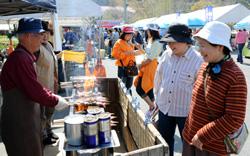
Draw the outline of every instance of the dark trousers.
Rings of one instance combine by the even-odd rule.
[[[207,151],[201,150],[195,147],[196,146],[189,145],[184,139],[183,144],[183,149],[182,156],[218,156],[218,155]]]
[[[174,150],[174,138],[176,126],[177,124],[181,137],[182,141],[182,133],[186,119],[186,117],[176,117],[168,116],[168,114],[164,115],[160,110],[159,112],[158,129],[160,133],[167,143],[168,143],[169,147],[169,152],[170,152],[169,156],[173,156]]]
[[[124,69],[122,67],[118,67],[118,76],[122,81],[125,85],[127,89],[130,89],[132,87],[133,81],[133,77],[129,77],[124,74]]]
[[[44,138],[48,137],[48,135],[53,133],[52,130],[51,125],[52,121],[52,117],[54,113],[55,108],[53,107],[40,106],[41,110],[41,124],[42,132],[41,130],[42,134],[42,139],[46,139]]]
[[[242,44],[238,44],[238,54],[237,61],[241,63],[243,63],[242,53],[245,43],[240,43]]]

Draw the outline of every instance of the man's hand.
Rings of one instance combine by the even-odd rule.
[[[65,109],[70,106],[69,105],[68,101],[67,101],[62,97],[58,95],[52,94],[58,98],[58,102],[56,106],[55,107],[56,110],[60,111]]]

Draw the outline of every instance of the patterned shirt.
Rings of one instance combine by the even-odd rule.
[[[156,99],[156,103],[158,106],[161,112],[170,116],[186,117],[188,114],[191,98],[193,86],[194,82],[195,82],[197,73],[203,60],[199,54],[191,47],[187,51],[183,56],[179,57],[175,55],[170,51],[165,51],[159,61],[159,63],[155,77],[155,85],[154,90]]]
[[[183,131],[183,137],[186,142],[190,143],[195,134],[197,134],[199,139],[203,144],[203,149],[219,155],[226,155],[225,146],[223,141],[226,135],[231,133],[237,130],[242,124],[244,120],[245,116],[246,107],[247,99],[247,87],[245,78],[243,73],[237,65],[236,65],[232,59],[222,64],[221,70],[221,74],[215,80],[210,78],[212,77],[207,75],[206,86],[206,96],[203,95],[205,94],[204,87],[204,73],[206,69],[207,63],[204,63],[201,67],[201,69],[198,74],[197,79],[194,86],[191,104],[190,112],[186,121],[184,130]]]

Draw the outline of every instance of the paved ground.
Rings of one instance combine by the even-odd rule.
[[[107,77],[116,77],[117,73],[117,70],[115,66],[114,65],[114,60],[106,59],[103,62],[104,66],[105,65],[107,72]],[[244,59],[244,64],[239,64],[240,67],[243,71],[246,76],[248,87],[250,86],[250,59]],[[180,156],[181,154],[182,148],[182,144],[178,130],[177,129],[175,136],[175,156]],[[45,150],[50,152],[46,152],[45,156],[53,156],[58,155],[56,156],[61,156],[63,152],[61,152],[58,150],[58,146],[56,145],[54,146],[50,146],[46,148],[47,149]],[[246,144],[243,149],[239,155],[240,156],[250,156],[250,137],[248,137]],[[249,128],[250,128],[250,92],[248,92],[248,100],[246,118],[246,123]],[[133,89],[133,95],[137,97],[140,101],[141,105],[141,109],[145,112],[148,108],[144,101],[137,95],[134,88]],[[62,126],[62,124],[59,124],[55,126],[54,131],[60,135],[60,137],[64,137],[62,135],[62,128],[59,126]],[[3,144],[0,139],[0,155],[3,156],[7,156],[7,155]],[[61,118],[66,115],[68,111],[66,109],[65,111],[60,113],[61,114],[56,113],[56,119]],[[236,54],[234,53],[233,52],[233,56],[234,60],[236,58]],[[62,148],[60,147],[59,147],[60,150]]]

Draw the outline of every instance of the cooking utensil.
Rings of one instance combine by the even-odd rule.
[[[65,117],[64,120],[64,124],[65,134],[68,144],[74,146],[79,146],[83,144],[83,132],[84,128],[83,125],[84,121],[84,117],[83,115],[73,114],[75,115],[70,115]]]

